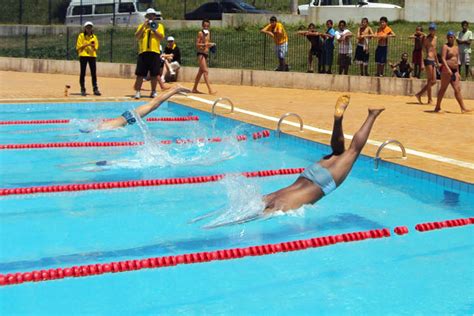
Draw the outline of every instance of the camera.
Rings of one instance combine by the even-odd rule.
[[[156,21],[152,20],[151,20],[147,23],[149,23],[149,27],[153,30],[156,30],[158,27],[158,23]]]

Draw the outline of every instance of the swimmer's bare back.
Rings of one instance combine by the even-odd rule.
[[[346,95],[342,95],[338,100],[335,107],[333,131],[331,141],[332,153],[318,162],[321,167],[327,169],[332,177],[337,187],[343,182],[351,170],[353,165],[366,143],[375,120],[385,108],[370,109],[365,122],[353,138],[350,147],[346,150],[344,146],[344,136],[342,128],[342,122],[344,113],[350,101],[350,97]],[[267,195],[263,199],[266,205],[264,212],[269,213],[277,211],[287,211],[297,209],[306,204],[313,204],[325,196],[322,188],[305,177],[300,176],[294,183],[287,187]]]

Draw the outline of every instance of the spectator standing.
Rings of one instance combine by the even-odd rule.
[[[326,33],[322,35],[323,39],[324,39],[323,46],[323,67],[322,71],[327,73],[327,74],[332,74],[333,53],[334,51],[334,43],[335,31],[333,27],[333,21],[331,20],[327,20],[326,25]],[[327,67],[327,72],[326,71],[326,65]]]
[[[378,39],[378,45],[375,54],[376,54],[375,59],[377,66],[377,71],[376,76],[383,77],[385,69],[385,64],[387,63],[388,47],[388,38],[396,36],[392,29],[388,25],[388,19],[385,17],[381,17],[379,21],[379,27],[377,31],[376,36]]]
[[[410,78],[410,73],[414,70],[408,60],[408,54],[404,52],[401,56],[401,60],[397,63],[395,64],[389,63],[390,67],[392,68],[393,74],[394,77],[403,78]]]
[[[314,73],[313,60],[313,56],[316,56],[318,60],[318,73],[322,73],[323,66],[322,63],[322,46],[321,33],[316,31],[316,27],[314,23],[309,23],[307,31],[300,31],[296,33],[306,37],[311,44],[308,54],[308,73]]]
[[[339,45],[338,63],[339,67],[339,74],[348,75],[349,66],[351,65],[352,53],[352,46],[351,39],[353,35],[346,27],[346,20],[341,20],[338,25],[338,29],[335,33],[335,37]]]
[[[209,56],[209,51],[216,48],[216,44],[211,42],[210,21],[206,19],[202,21],[202,30],[198,32],[196,43],[197,55],[198,62],[199,68],[198,72],[196,76],[194,86],[192,92],[195,93],[202,93],[197,90],[197,88],[202,76],[203,77],[207,86],[209,94],[215,94],[216,92],[211,88],[208,76],[208,67],[207,63]]]
[[[165,82],[168,74],[169,74],[170,79],[177,79],[177,75],[180,68],[181,62],[181,53],[179,48],[175,42],[174,37],[170,36],[167,39],[167,44],[164,50],[164,54],[161,56],[164,63],[164,65],[161,79]]]
[[[374,36],[374,32],[368,24],[369,24],[368,18],[362,18],[360,26],[357,32],[357,41],[358,41],[356,49],[355,58],[356,64],[360,65],[360,76],[369,76],[368,72],[369,52],[369,40]]]
[[[261,32],[266,34],[273,38],[275,45],[275,52],[277,57],[279,61],[279,66],[274,71],[289,71],[288,63],[287,65],[286,61],[286,57],[288,52],[288,37],[285,29],[282,23],[278,22],[276,17],[273,15],[270,19],[270,23],[263,28]]]
[[[440,112],[441,108],[441,103],[448,86],[451,84],[454,90],[454,94],[462,113],[471,112],[464,104],[461,92],[459,68],[459,53],[460,47],[454,45],[455,41],[455,36],[454,32],[450,31],[447,34],[447,43],[443,46],[441,56],[441,85],[438,93],[436,106],[433,112]]]
[[[150,75],[151,91],[150,97],[155,98],[157,95],[156,89],[158,82],[162,89],[166,89],[162,82],[158,78],[162,64],[160,57],[161,52],[160,41],[164,38],[165,34],[164,26],[156,21],[157,13],[153,8],[150,8],[146,11],[144,23],[140,24],[135,32],[135,36],[138,41],[138,54],[136,70],[136,79],[134,87],[135,89],[135,99],[141,98],[141,87],[144,79],[149,72]]]
[[[85,77],[87,65],[88,63],[90,69],[92,80],[93,91],[94,95],[99,96],[101,95],[97,85],[96,65],[97,53],[99,46],[99,42],[97,37],[93,31],[93,23],[89,21],[84,23],[84,31],[80,33],[77,39],[76,45],[76,49],[78,53],[80,62],[80,79],[81,95],[86,97],[85,81]]]
[[[464,65],[466,74],[465,77],[466,79],[470,74],[473,78],[472,71],[470,66],[471,42],[473,40],[473,36],[472,31],[469,30],[469,25],[467,21],[464,21],[461,23],[462,29],[457,35],[457,43],[459,47],[459,57],[460,73]]]
[[[429,34],[425,37],[423,42],[423,46],[425,53],[425,58],[423,62],[423,67],[426,71],[427,82],[424,86],[415,96],[420,104],[422,104],[421,97],[426,91],[428,98],[428,104],[432,104],[432,87],[436,82],[436,69],[439,63],[437,53],[437,40],[436,31],[437,27],[435,23],[431,23],[429,27]]]
[[[423,67],[423,42],[426,36],[426,35],[423,31],[423,27],[421,26],[417,26],[416,29],[415,33],[408,38],[413,39],[414,39],[414,49],[412,53],[412,60],[414,67],[414,76],[419,79],[421,76],[421,71]]]

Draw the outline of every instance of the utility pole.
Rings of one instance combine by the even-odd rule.
[[[292,14],[296,15],[298,11],[298,0],[290,0],[290,8],[291,14]]]

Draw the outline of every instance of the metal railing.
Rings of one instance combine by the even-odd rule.
[[[377,170],[378,170],[379,162],[381,159],[380,154],[383,149],[388,145],[391,144],[395,144],[399,146],[401,150],[402,154],[402,159],[406,159],[407,157],[405,148],[402,143],[397,140],[391,139],[393,140],[388,140],[381,144],[378,149],[375,156],[374,161],[374,169]]]
[[[230,105],[231,109],[230,114],[234,113],[234,105],[232,101],[229,98],[223,97],[216,99],[213,104],[211,109],[212,117],[214,117],[216,116],[215,112],[215,108],[218,104],[219,102],[224,101],[228,101]]]
[[[300,132],[303,132],[303,121],[301,117],[297,114],[292,112],[289,112],[281,116],[278,122],[276,131],[278,136],[279,137],[280,137],[281,131],[281,125],[285,118],[286,119],[288,117],[293,116],[297,118],[299,122],[300,126]]]

